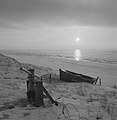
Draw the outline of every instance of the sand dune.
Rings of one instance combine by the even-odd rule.
[[[1,54],[0,55],[0,120],[6,119],[7,120],[58,120],[58,116],[60,120],[69,120],[63,116],[65,115],[63,115],[59,116],[60,112],[60,107],[51,104],[50,100],[47,98],[44,99],[44,103],[45,105],[46,106],[37,108],[38,107],[30,106],[30,105],[26,100],[26,84],[27,76],[24,72],[20,71],[20,67],[25,67],[26,69],[30,67],[32,67],[36,70],[36,74],[41,75],[43,75],[51,73],[52,75],[52,81],[50,84],[48,81],[48,75],[45,76],[45,80],[44,85],[45,87],[53,98],[56,99],[57,96],[62,96],[60,100],[61,102],[63,99],[63,103],[66,104],[70,103],[74,105],[77,110],[79,111],[80,117],[84,117],[88,118],[89,117],[88,113],[89,107],[91,112],[94,116],[89,118],[89,120],[94,120],[97,115],[96,109],[97,111],[98,107],[102,108],[101,107],[100,101],[97,101],[106,95],[108,101],[110,101],[114,103],[116,103],[117,99],[117,89],[110,88],[97,85],[95,86],[89,84],[83,83],[66,83],[60,82],[58,74],[58,70],[57,70],[59,67],[69,69],[78,72],[89,73],[93,76],[97,76],[97,71],[101,73],[100,75],[105,75],[101,77],[103,77],[112,78],[113,74],[115,75],[115,73],[110,73],[107,75],[108,72],[113,69],[113,67],[106,66],[102,67],[102,65],[94,65],[87,63],[80,62],[78,63],[74,63],[70,60],[66,61],[62,59],[48,57],[47,59],[43,58],[40,58],[36,59],[38,64],[41,67],[39,67],[35,65],[21,63],[10,57],[5,56]],[[106,107],[103,111],[103,120],[112,120],[111,115],[112,117],[114,113],[109,106],[110,105],[106,105]],[[34,61],[32,63],[37,63],[32,59],[35,57],[28,58],[30,57],[26,58],[25,58],[24,62],[27,63],[25,62],[31,63],[31,62],[27,60],[32,60]],[[74,114],[75,118],[78,114],[76,110],[75,112],[72,107],[71,108],[69,104],[69,109],[70,111],[71,109]],[[114,67],[114,72],[116,72],[116,68],[115,69]],[[95,101],[91,102],[92,98]],[[21,61],[22,62],[20,58],[19,61]],[[78,118],[75,120],[79,120]],[[45,62],[48,61],[47,63]]]

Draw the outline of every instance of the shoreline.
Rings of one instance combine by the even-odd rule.
[[[66,69],[71,71],[80,73],[88,75],[96,78],[98,75],[102,80],[102,85],[105,86],[113,87],[115,84],[117,87],[117,75],[116,77],[117,71],[117,65],[115,64],[111,64],[101,63],[85,61],[79,61],[68,59],[54,57],[48,56],[36,56],[32,55],[28,56],[12,55],[9,55],[5,54],[8,56],[14,58],[20,62],[23,63],[28,63],[39,66],[47,67],[51,68],[57,72],[57,74],[59,74],[58,72],[59,68]]]

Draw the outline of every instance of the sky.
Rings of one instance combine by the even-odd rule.
[[[0,49],[74,49],[78,48],[105,49],[117,49],[117,10],[116,8],[117,4],[117,0],[0,0]],[[79,37],[79,41],[75,40]]]

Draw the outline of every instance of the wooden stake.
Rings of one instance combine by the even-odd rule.
[[[50,84],[51,82],[51,73],[50,75]]]
[[[101,82],[101,77],[99,80],[100,87],[102,83]]]
[[[42,82],[38,81],[37,80],[35,84],[35,88],[36,102],[36,106],[39,107],[44,105],[43,96],[43,89],[42,85],[43,87]]]
[[[27,93],[28,101],[33,102],[35,101],[35,95],[34,84],[33,79],[34,81],[34,69],[30,69],[27,71],[31,74],[28,74],[27,88]]]

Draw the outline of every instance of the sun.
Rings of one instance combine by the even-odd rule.
[[[76,42],[79,42],[80,40],[80,38],[78,36],[76,39]]]

